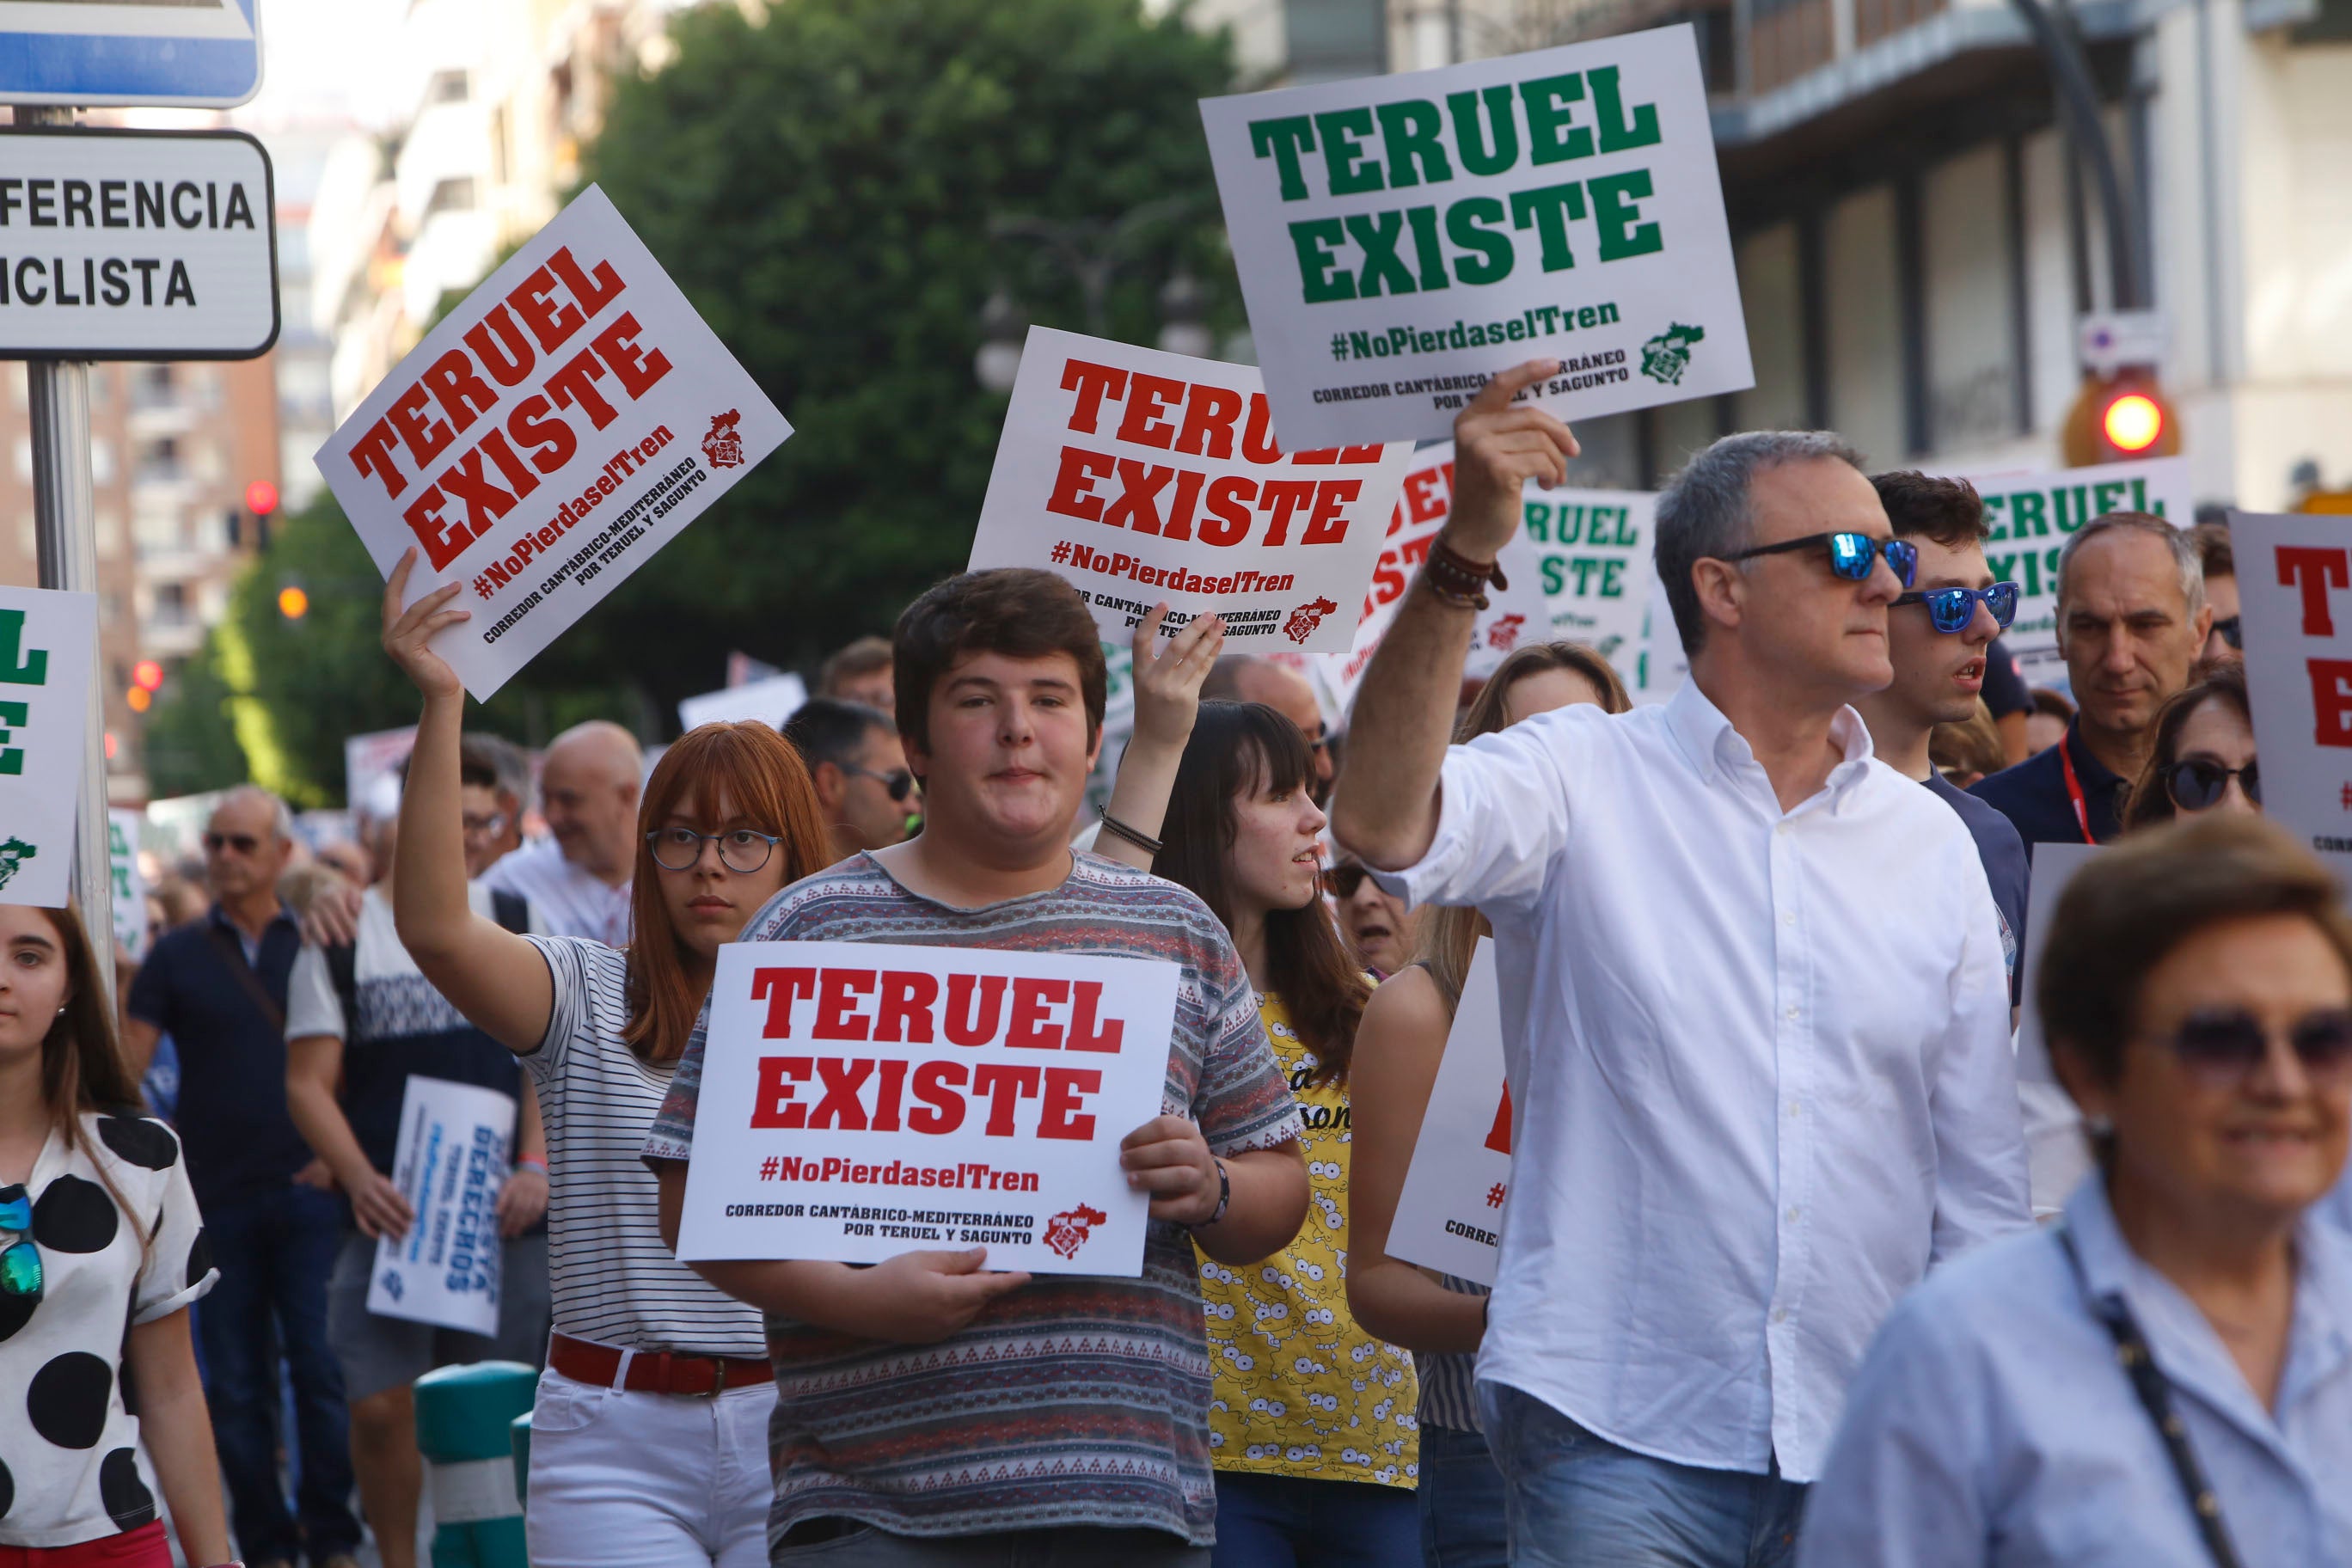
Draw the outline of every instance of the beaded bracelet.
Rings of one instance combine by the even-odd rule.
[[[1499,590],[1508,586],[1498,563],[1476,563],[1452,548],[1441,534],[1433,543],[1423,568],[1422,581],[1435,597],[1455,607],[1484,611],[1490,604],[1483,589],[1489,581]]]

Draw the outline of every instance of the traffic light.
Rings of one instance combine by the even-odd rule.
[[[279,505],[279,493],[275,484],[267,479],[256,479],[247,486],[244,494],[245,510],[254,520],[253,537],[256,552],[267,551],[268,545],[270,520]],[[228,517],[228,540],[233,548],[238,543],[240,514],[232,510]]]
[[[149,710],[165,678],[165,673],[160,662],[152,658],[142,658],[133,665],[131,673],[131,684],[125,695],[126,703],[133,712],[143,714]]]
[[[277,596],[277,604],[282,616],[290,621],[299,621],[306,616],[310,604],[306,589],[298,584],[289,584],[281,587]]]
[[[2087,374],[2065,421],[2061,440],[2067,467],[2076,468],[2175,455],[2181,449],[2178,416],[2149,372],[2125,369],[2111,374]]]

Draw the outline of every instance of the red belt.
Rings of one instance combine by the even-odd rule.
[[[771,1382],[774,1373],[769,1363],[761,1359],[698,1356],[640,1352],[630,1358],[623,1387],[629,1391],[703,1396]],[[612,1387],[625,1355],[621,1349],[558,1333],[551,1337],[548,1364],[559,1373],[578,1383]]]

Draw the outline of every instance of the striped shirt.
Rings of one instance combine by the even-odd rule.
[[[1181,1226],[1150,1224],[1139,1279],[1047,1276],[993,1301],[964,1331],[933,1346],[880,1342],[771,1317],[768,1326],[780,1396],[770,1436],[776,1499],[770,1516],[771,1552],[795,1521],[827,1516],[854,1518],[898,1535],[935,1537],[1066,1526],[1162,1529],[1198,1545],[1213,1542],[1215,1505],[1207,1413],[1213,1387],[1192,1245]],[[1213,1151],[1227,1155],[1297,1140],[1301,1120],[1268,1046],[1244,970],[1222,924],[1191,891],[1114,862],[1075,852],[1071,875],[1056,889],[969,910],[911,894],[864,854],[785,889],[746,926],[743,941],[861,941],[1171,961],[1181,972],[1162,1110],[1195,1120]],[[706,1037],[698,1024],[645,1152],[646,1159],[689,1159]]]
[[[569,937],[530,937],[549,964],[554,1001],[546,1037],[523,1061],[537,1086],[549,1155],[550,1277],[555,1330],[577,1338],[635,1350],[757,1359],[767,1353],[758,1310],[726,1295],[676,1259],[658,1234],[658,1184],[638,1156],[673,1075],[671,1067],[647,1065],[624,1042],[625,958],[598,942]]]
[[[1423,1426],[1436,1426],[1465,1432],[1484,1432],[1475,1392],[1476,1352],[1415,1352],[1413,1357],[1419,1382],[1419,1420]],[[1437,1281],[1447,1289],[1484,1297],[1489,1294],[1488,1287],[1454,1276],[1438,1274]]]

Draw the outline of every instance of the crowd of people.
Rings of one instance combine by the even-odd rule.
[[[1186,1566],[2352,1563],[2352,936],[2340,889],[2294,841],[2263,822],[2225,530],[2114,512],[2069,536],[2057,595],[2069,695],[2028,689],[2001,642],[2020,594],[1991,572],[1984,506],[1963,481],[1876,472],[1827,433],[1734,434],[1699,451],[1658,499],[1655,558],[1690,673],[1668,701],[1637,709],[1605,658],[1566,642],[1522,646],[1465,700],[1465,657],[1526,486],[1570,477],[1575,437],[1515,395],[1549,362],[1496,377],[1457,421],[1454,505],[1337,732],[1295,668],[1226,651],[1217,617],[1135,630],[1135,723],[1108,802],[1079,820],[1103,742],[1108,672],[1090,611],[1060,577],[1011,569],[953,576],[830,661],[798,713],[690,731],[652,766],[619,726],[583,724],[549,746],[536,789],[516,748],[463,728],[463,689],[432,642],[467,616],[450,585],[403,607],[413,557],[386,589],[383,647],[422,697],[413,752],[357,845],[301,868],[285,804],[252,787],[224,796],[204,831],[205,903],[174,910],[111,1020],[76,911],[0,907],[0,1387],[27,1417],[0,1431],[0,1563],[166,1565],[165,1512],[188,1563],[313,1564],[413,1562],[423,1484],[410,1389],[431,1367],[496,1357],[540,1366],[526,1493],[535,1565]],[[846,940],[1156,960],[1181,972],[1160,1113],[1124,1133],[1118,1163],[1151,1216],[1139,1276],[1036,1275],[992,1268],[986,1248],[908,1250],[879,1264],[677,1258],[722,945]],[[368,1312],[370,1259],[417,1219],[392,1174],[400,1104],[412,1074],[511,1096],[518,1131],[496,1207],[504,1277],[496,1333],[465,1336]],[[1493,1289],[1393,1254],[1401,1190],[1482,943],[1496,975],[1514,1157]],[[2031,847],[2108,843],[2029,932]],[[2032,936],[2049,1081],[2014,1044]],[[178,1063],[175,1100],[140,1105],[161,1047]]]

